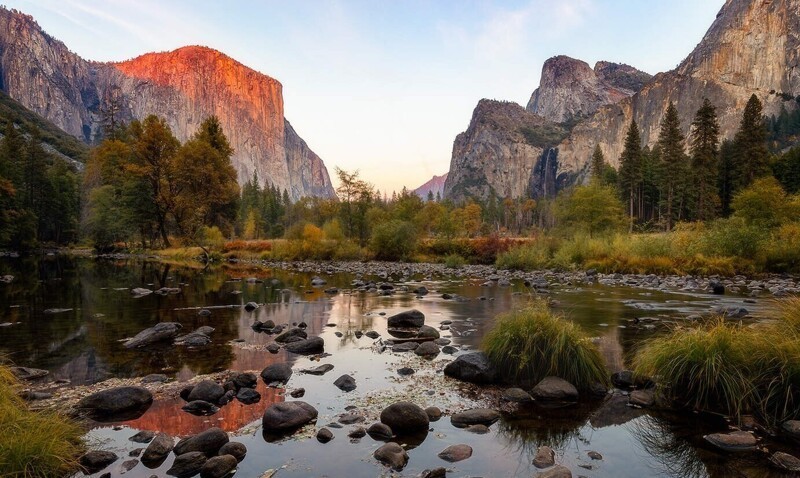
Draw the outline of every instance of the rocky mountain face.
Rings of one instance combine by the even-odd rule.
[[[627,65],[608,62],[598,62],[592,70],[586,62],[565,56],[557,56],[547,60],[543,65],[539,87],[534,91],[526,108],[529,112],[540,115],[551,121],[560,123],[591,115],[601,106],[615,103],[636,93],[652,76]]]
[[[438,176],[435,175],[429,180],[413,191],[417,195],[424,200],[427,199],[429,192],[435,197],[438,195],[443,198],[444,192],[444,187],[448,174],[446,173]]]
[[[284,118],[281,82],[245,66],[217,51],[203,47],[185,47],[171,52],[146,54],[131,60],[117,63],[89,62],[69,51],[65,45],[44,33],[30,16],[0,8],[0,87],[18,102],[49,120],[65,131],[88,142],[95,139],[99,129],[98,114],[114,96],[121,103],[123,120],[140,119],[152,114],[165,117],[176,136],[183,141],[190,137],[206,117],[216,114],[235,151],[232,161],[241,183],[257,175],[262,184],[271,183],[288,191],[293,200],[308,195],[333,197],[334,193],[326,167]]]
[[[660,122],[669,103],[674,102],[679,112],[684,132],[688,133],[694,115],[706,96],[717,108],[722,136],[728,139],[735,134],[746,102],[753,93],[763,102],[765,115],[777,114],[782,104],[789,110],[799,107],[795,99],[800,90],[800,0],[728,0],[702,40],[690,55],[674,70],[657,75],[636,94],[615,104],[602,107],[591,118],[578,124],[559,147],[559,174],[573,174],[585,170],[595,145],[599,144],[607,160],[616,167],[623,148],[624,136],[631,119],[637,120],[644,144],[653,146],[657,140]]]
[[[564,134],[560,127],[514,103],[483,99],[474,110],[468,129],[457,136],[454,143],[450,169],[444,187],[444,196],[456,200],[472,197],[486,200],[492,195],[499,197],[519,197],[528,194],[530,180],[537,160],[541,157],[549,142],[556,143]]]

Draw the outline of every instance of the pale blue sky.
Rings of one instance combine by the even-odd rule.
[[[654,74],[674,67],[697,45],[725,1],[721,0],[638,0],[400,1],[338,1],[84,0],[4,0],[7,6],[33,15],[44,29],[86,59],[102,61],[128,59],[149,51],[163,51],[194,43],[213,47],[249,66],[283,82],[286,116],[312,149],[322,157],[333,176],[334,165],[349,170],[357,169],[380,190],[398,190],[403,186],[415,187],[448,169],[453,139],[467,127],[474,106],[480,98],[505,99],[525,105],[539,81],[542,63],[551,56],[564,54],[587,61],[591,66],[599,59],[626,63]]]

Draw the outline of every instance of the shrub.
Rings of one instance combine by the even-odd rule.
[[[376,225],[373,230],[370,244],[371,248],[377,259],[384,260],[402,260],[410,258],[416,249],[417,239],[415,228],[410,222],[397,220],[392,220]]]
[[[704,239],[703,249],[708,255],[719,256],[755,257],[761,249],[763,243],[768,237],[768,231],[760,227],[746,223],[743,219],[736,217],[721,219],[714,221]]]
[[[548,265],[550,258],[550,252],[540,244],[535,243],[517,246],[499,254],[495,263],[497,269],[506,269],[528,271],[539,270],[544,269]]]
[[[767,244],[765,248],[765,261],[764,266],[766,270],[777,272],[795,272],[800,271],[800,223],[794,222],[783,225],[773,233],[772,238]]]
[[[578,389],[585,390],[595,383],[607,383],[608,375],[603,358],[595,345],[577,324],[552,313],[544,300],[537,300],[528,307],[512,311],[498,316],[492,328],[485,337],[482,346],[489,359],[495,364],[507,380],[537,382],[547,376],[557,376],[575,385]]]
[[[207,227],[207,226],[201,228],[198,234],[198,243],[202,246],[208,249],[219,250],[223,247],[225,241],[222,233],[217,226]]]
[[[54,412],[39,412],[30,410],[17,394],[18,385],[7,366],[0,366],[0,432],[4,437],[0,446],[0,476],[12,478],[27,478],[61,476],[71,475],[77,468],[77,458],[83,450],[82,436],[84,431],[74,422]]]
[[[454,269],[459,269],[463,267],[466,263],[464,258],[457,254],[448,254],[444,259],[444,263],[446,267]]]
[[[755,400],[755,387],[750,372],[752,349],[756,346],[753,333],[739,324],[726,322],[721,318],[715,318],[707,322],[687,327],[676,327],[667,335],[650,340],[640,348],[634,358],[634,370],[640,375],[652,377],[658,385],[660,393],[667,398],[692,409],[721,411],[738,417],[743,413],[751,410]]]

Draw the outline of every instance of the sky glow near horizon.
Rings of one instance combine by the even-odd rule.
[[[217,49],[246,65],[279,80],[283,85],[285,114],[298,133],[324,161],[336,185],[334,167],[361,171],[361,176],[383,192],[417,187],[432,177],[448,171],[454,137],[468,127],[473,108],[481,98],[508,100],[525,105],[538,84],[543,62],[551,56],[564,54],[593,64],[600,60],[626,63],[653,74],[674,68],[700,41],[725,0],[621,0],[429,1],[309,0],[288,1],[133,0],[4,0],[6,6],[34,16],[41,28],[87,60],[120,61],[151,51],[167,51],[187,45],[204,45]]]

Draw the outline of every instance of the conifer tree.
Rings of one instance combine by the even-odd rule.
[[[665,206],[665,226],[667,231],[671,230],[676,218],[680,217],[680,213],[683,203],[682,188],[686,175],[685,138],[681,130],[679,117],[674,103],[670,103],[666,111],[665,116],[661,124],[658,142],[661,153],[661,188],[664,194]]]
[[[692,129],[690,137],[690,150],[692,166],[692,177],[694,185],[693,191],[695,207],[695,217],[700,220],[706,221],[715,217],[719,201],[715,181],[718,175],[719,147],[719,125],[717,120],[716,109],[706,97],[703,104],[698,110],[692,124]]]
[[[601,179],[605,168],[605,161],[603,153],[598,143],[594,149],[591,160],[591,175],[597,179]]]
[[[634,221],[636,216],[636,204],[640,197],[642,177],[641,141],[638,127],[634,119],[632,120],[629,127],[624,144],[624,148],[620,159],[619,182],[623,200],[628,203],[629,229],[632,233]]]
[[[766,142],[767,138],[767,133],[762,114],[762,104],[754,93],[747,102],[739,128],[734,138],[734,148],[735,152],[733,172],[733,193],[748,186],[757,178],[770,173],[769,157],[770,157]]]

